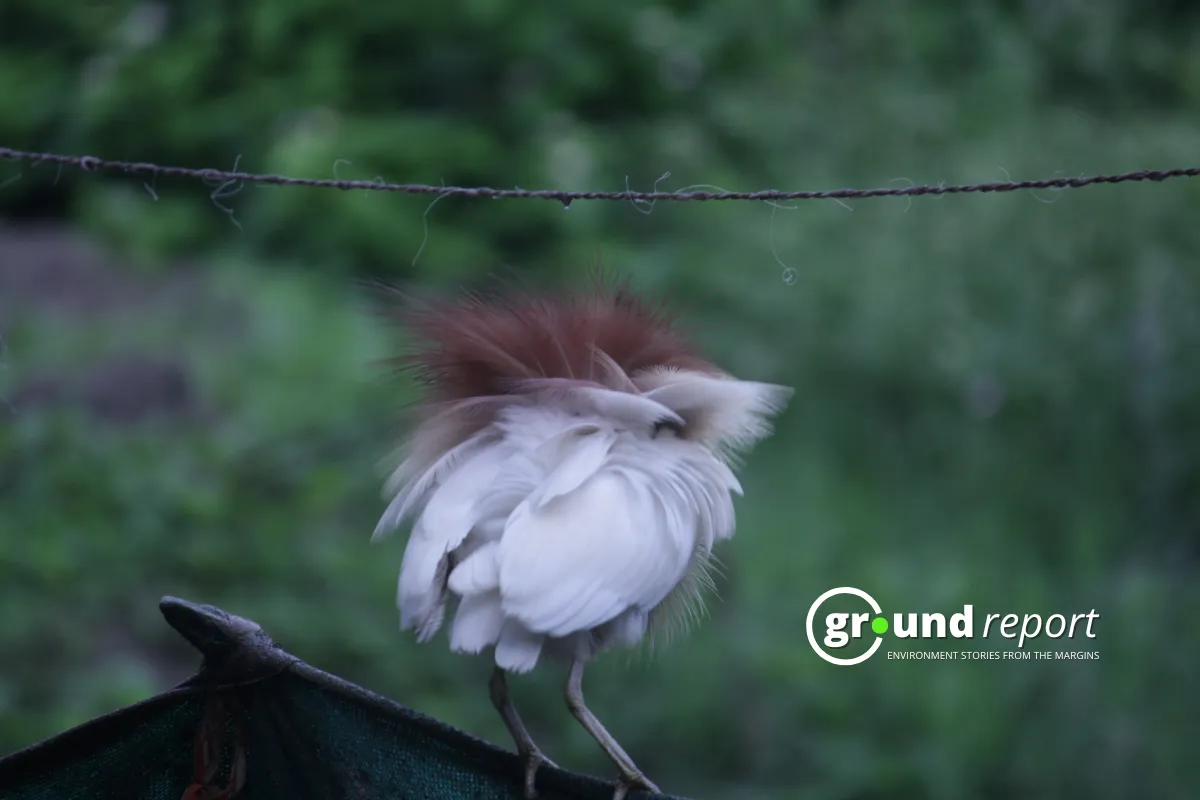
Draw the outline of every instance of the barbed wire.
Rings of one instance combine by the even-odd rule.
[[[229,171],[158,165],[154,163],[107,160],[92,156],[78,156],[0,148],[0,159],[19,162],[48,163],[76,167],[88,172],[118,171],[141,176],[191,178],[231,185],[236,183],[393,192],[414,195],[454,196],[491,199],[520,198],[555,200],[568,206],[575,200],[603,200],[627,202],[686,201],[770,201],[863,199],[881,197],[939,196],[951,194],[998,193],[1038,189],[1075,189],[1093,185],[1135,182],[1160,182],[1174,178],[1200,177],[1200,167],[1134,171],[1114,174],[951,185],[914,185],[903,187],[849,188],[813,191],[762,190],[746,192],[724,191],[583,191],[511,189],[391,183],[381,181],[300,178],[281,175],[235,171]]]

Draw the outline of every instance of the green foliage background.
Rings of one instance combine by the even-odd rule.
[[[1199,735],[1200,558],[1199,183],[1188,181],[1005,195],[794,204],[631,204],[442,200],[378,193],[251,187],[213,202],[206,186],[0,163],[0,399],[0,753],[173,685],[196,661],[156,614],[163,593],[213,603],[261,622],[284,647],[310,662],[496,742],[508,741],[486,698],[486,664],[399,636],[392,595],[401,544],[369,545],[381,505],[377,464],[398,432],[395,411],[410,390],[379,365],[397,341],[369,312],[364,279],[446,289],[498,276],[532,282],[578,280],[598,256],[651,292],[670,292],[712,356],[742,376],[798,387],[776,436],[748,459],[739,535],[725,547],[721,598],[696,633],[652,658],[611,656],[588,672],[589,702],[650,775],[671,792],[730,798],[1190,797]],[[744,189],[980,181],[1193,165],[1200,154],[1200,28],[1193,5],[1181,2],[764,2],[395,3],[6,0],[0,7],[0,145],[179,165],[408,182],[612,190],[709,184]],[[815,596],[840,584],[866,588],[886,609],[1101,613],[1096,639],[1057,646],[1099,651],[1099,661],[868,662],[848,670],[820,662],[805,641],[804,618]],[[561,676],[546,668],[514,685],[534,734],[559,764],[607,775],[610,768],[560,703]]]

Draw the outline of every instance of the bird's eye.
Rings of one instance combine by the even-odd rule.
[[[652,438],[656,438],[664,430],[669,430],[678,435],[682,433],[682,426],[672,420],[665,419],[657,421],[654,425],[652,433]]]

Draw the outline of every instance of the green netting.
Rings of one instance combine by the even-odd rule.
[[[206,655],[199,674],[171,691],[92,721],[0,760],[0,799],[13,800],[215,800],[239,770],[237,800],[433,800],[523,798],[523,766],[517,756],[312,667],[279,649],[254,623],[216,609],[166,597],[161,605],[167,620]],[[587,776],[543,766],[538,775],[539,796],[547,800],[608,800],[616,787]],[[653,796],[631,791],[629,798]]]

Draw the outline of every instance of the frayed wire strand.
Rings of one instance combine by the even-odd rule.
[[[280,175],[222,171],[159,165],[154,163],[105,160],[92,156],[78,156],[0,148],[0,160],[46,162],[76,167],[86,171],[115,170],[137,175],[155,175],[196,178],[220,183],[219,191],[234,185],[256,184],[396,192],[407,194],[442,195],[497,199],[508,198],[550,199],[567,205],[576,200],[600,200],[646,203],[662,200],[683,202],[749,200],[757,201],[838,200],[889,197],[941,196],[946,194],[997,193],[1042,189],[1073,189],[1100,184],[1136,182],[1157,182],[1186,177],[1200,177],[1200,167],[1147,170],[1069,178],[1057,177],[1044,179],[951,185],[942,184],[860,189],[809,190],[797,191],[766,190],[746,192],[666,192],[537,190],[385,183],[376,181],[298,178]],[[229,195],[213,193],[222,198]]]

